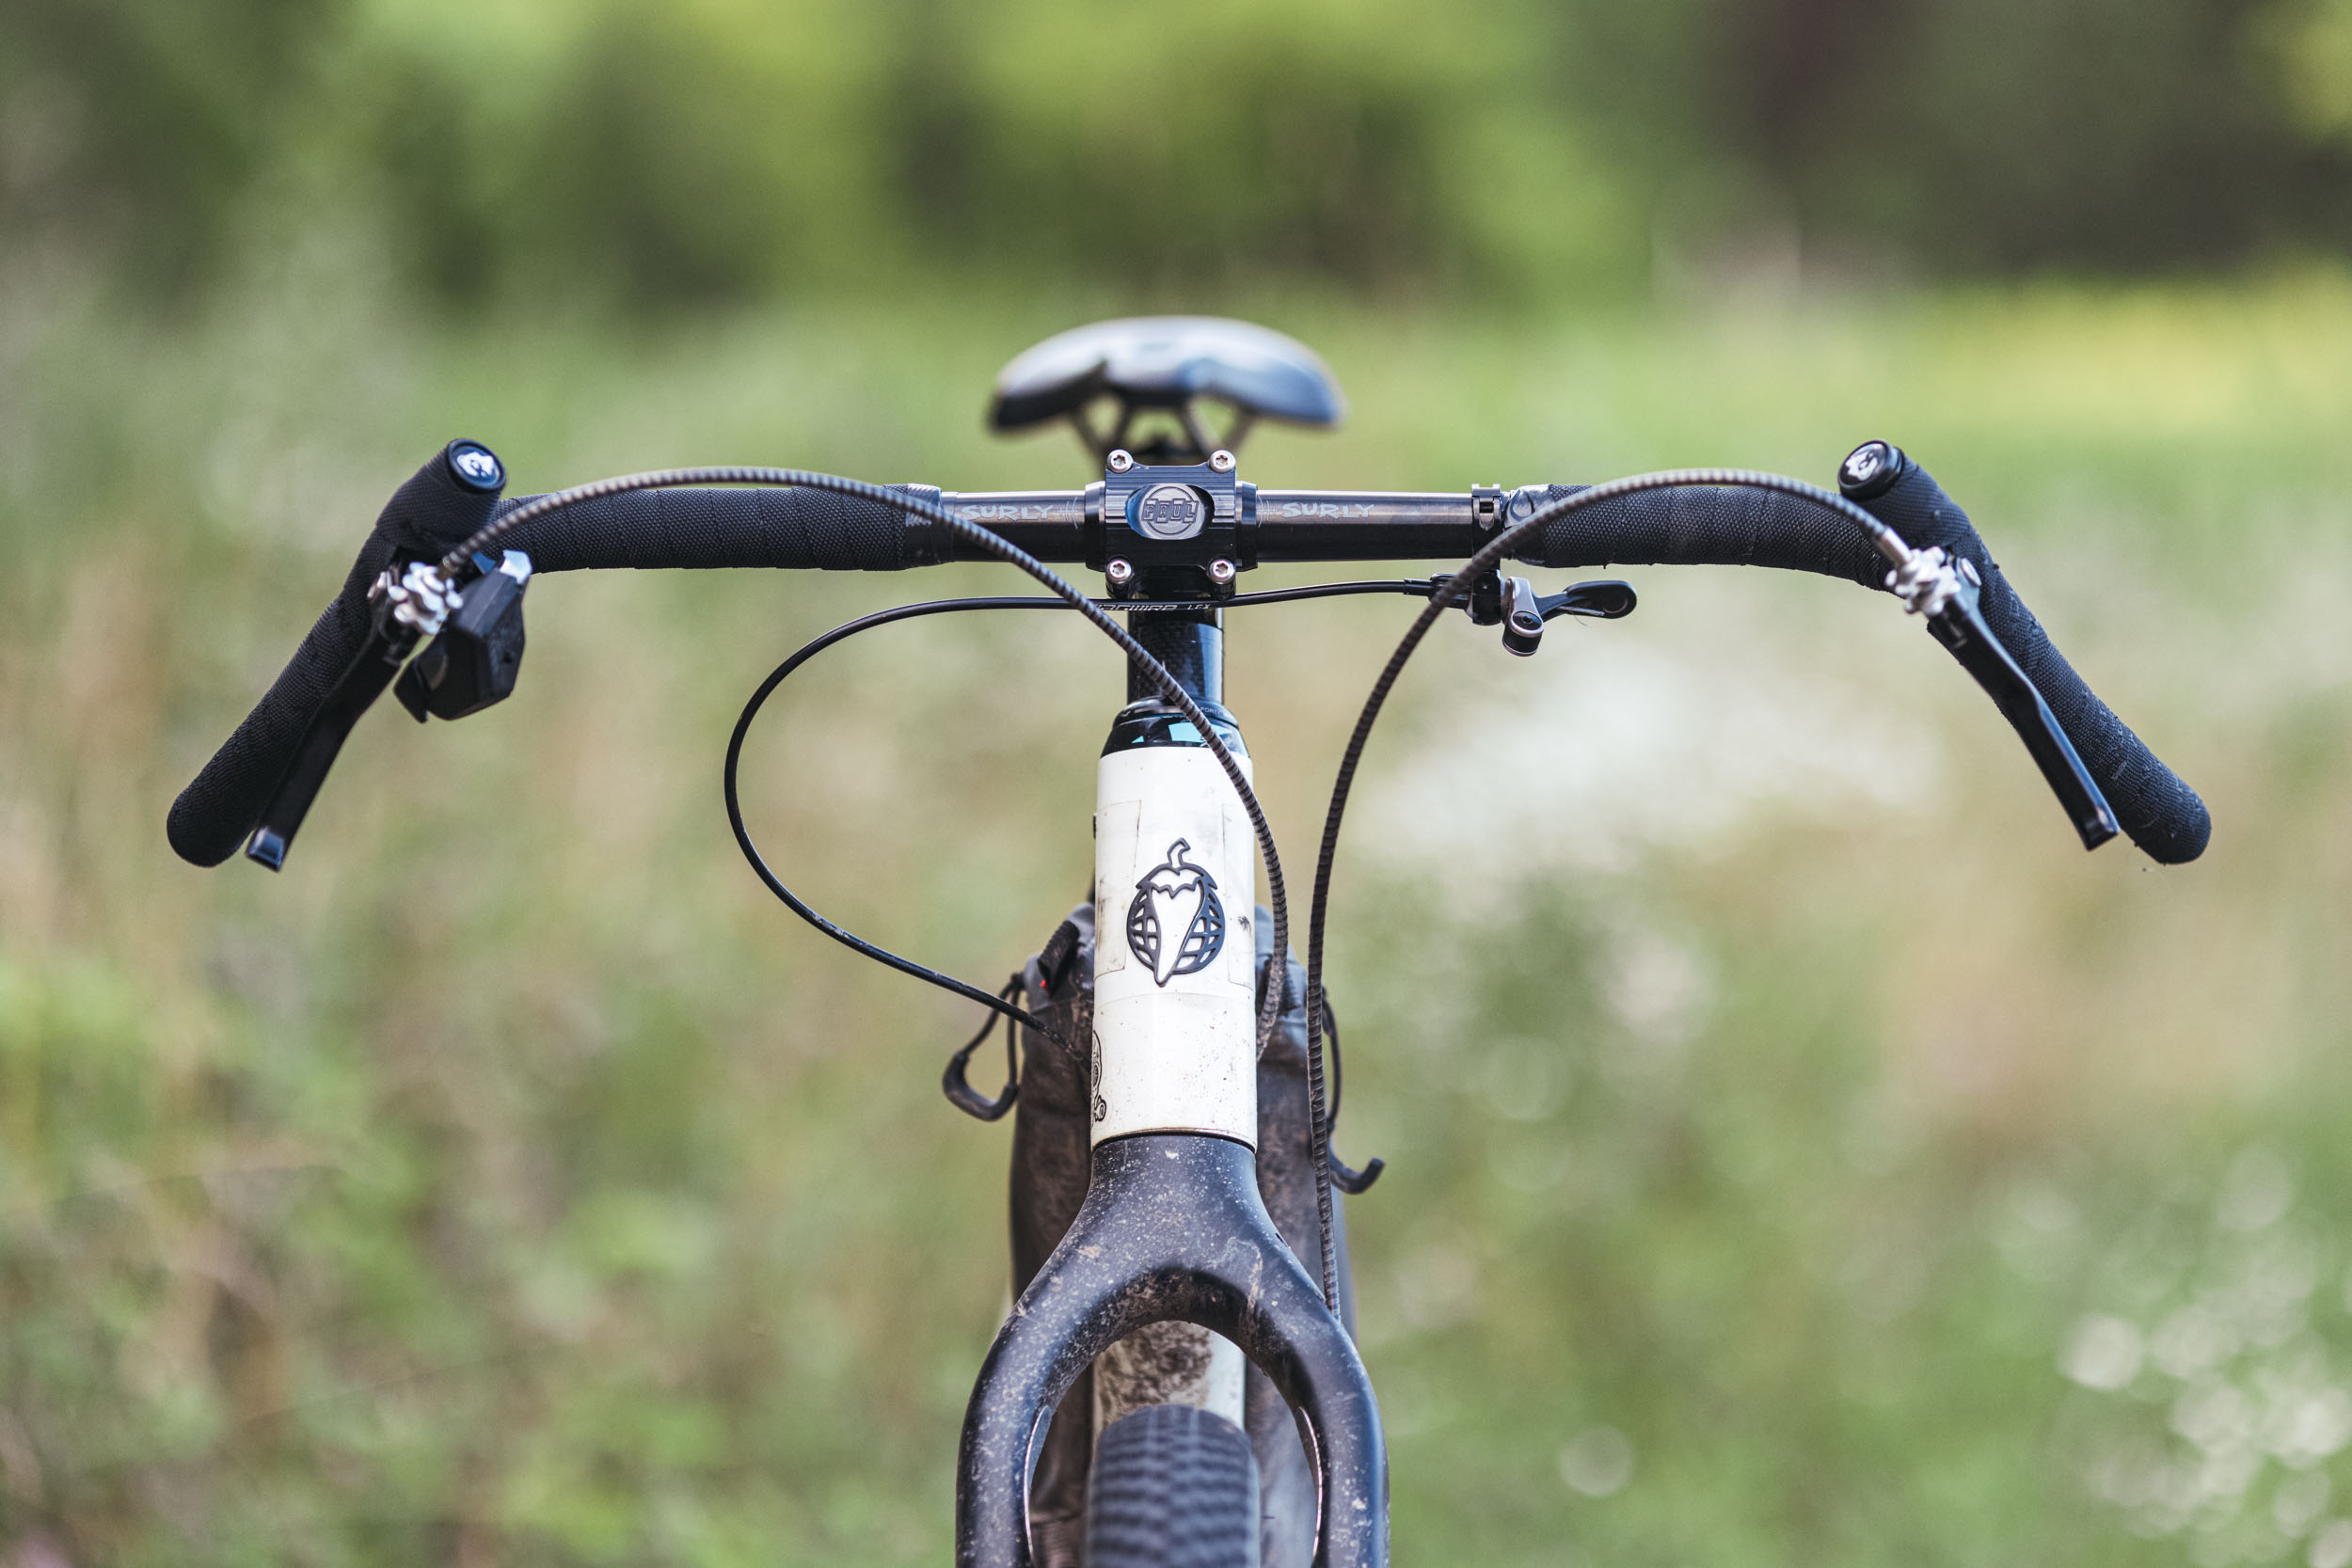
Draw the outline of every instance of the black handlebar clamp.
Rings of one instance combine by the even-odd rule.
[[[1255,517],[1256,486],[1238,481],[1233,454],[1221,449],[1199,465],[1144,465],[1123,451],[1113,451],[1106,459],[1104,479],[1087,492],[1087,530],[1090,543],[1089,564],[1105,572],[1113,599],[1219,600],[1232,596],[1239,573],[1257,564],[1245,541]]]

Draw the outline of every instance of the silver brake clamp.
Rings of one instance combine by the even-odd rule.
[[[412,562],[397,579],[389,568],[380,575],[370,591],[371,603],[389,602],[392,620],[424,636],[437,635],[458,602],[457,591],[430,561]]]
[[[1942,547],[1932,546],[1911,552],[1906,560],[1885,576],[1885,584],[1904,604],[1909,614],[1937,616],[1963,591],[1962,577],[1973,583],[1979,579],[1972,564],[1964,561],[1954,562]]]

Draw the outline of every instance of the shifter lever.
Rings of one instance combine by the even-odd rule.
[[[1595,579],[1575,583],[1553,594],[1538,594],[1527,578],[1503,578],[1492,571],[1473,586],[1464,609],[1475,626],[1501,625],[1503,647],[1518,657],[1531,657],[1539,646],[1545,623],[1564,615],[1619,620],[1638,606],[1638,596],[1630,584],[1617,579]],[[1440,586],[1449,578],[1439,575],[1432,583]]]

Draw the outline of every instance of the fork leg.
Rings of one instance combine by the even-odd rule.
[[[1385,1455],[1374,1394],[1354,1346],[1269,1219],[1258,1191],[1252,1152],[1244,1145],[1212,1135],[1150,1133],[1098,1144],[1087,1200],[1066,1236],[1017,1302],[979,1374],[962,1432],[958,1495],[958,1568],[1031,1568],[1026,1497],[1039,1421],[1103,1350],[1145,1324],[1172,1320],[1199,1323],[1235,1342],[1289,1402],[1320,1477],[1318,1568],[1385,1568],[1389,1557]]]

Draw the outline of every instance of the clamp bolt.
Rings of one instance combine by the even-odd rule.
[[[1220,587],[1230,585],[1237,576],[1237,566],[1230,559],[1216,558],[1210,562],[1208,571],[1211,581]]]
[[[1123,586],[1131,581],[1135,575],[1133,565],[1124,559],[1112,559],[1106,563],[1105,576],[1113,585]],[[1115,453],[1114,456],[1123,456],[1125,453]]]
[[[1106,455],[1106,468],[1113,473],[1125,473],[1135,467],[1136,461],[1132,454],[1123,449],[1114,449]]]
[[[1491,531],[1503,522],[1506,505],[1506,495],[1498,484],[1473,484],[1470,493],[1471,510],[1475,525],[1483,531]]]
[[[1209,465],[1215,472],[1224,473],[1232,471],[1237,461],[1232,451],[1221,449],[1210,453]]]

